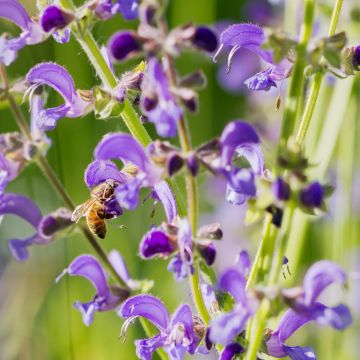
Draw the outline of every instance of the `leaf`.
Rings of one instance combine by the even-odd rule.
[[[214,287],[217,281],[217,280],[215,272],[211,267],[206,264],[204,260],[200,259],[199,260],[199,268],[202,275],[206,283],[207,282],[210,285]]]

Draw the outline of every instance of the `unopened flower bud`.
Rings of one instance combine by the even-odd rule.
[[[197,27],[195,31],[195,33],[192,39],[192,42],[195,47],[201,50],[207,51],[208,52],[212,52],[216,50],[218,45],[218,42],[217,38],[215,34],[210,28],[206,27]]]
[[[40,21],[42,29],[46,32],[54,31],[63,29],[71,23],[75,18],[73,14],[57,6],[51,5],[46,8],[43,12]]]
[[[206,241],[208,242],[197,243],[197,247],[198,251],[203,259],[204,259],[208,266],[210,266],[214,263],[216,256],[216,250],[214,244],[210,241]]]
[[[322,186],[319,182],[313,182],[308,186],[301,191],[300,196],[300,200],[302,204],[306,207],[313,208],[317,208],[321,207],[324,197],[324,190]]]
[[[174,153],[170,155],[167,160],[167,169],[169,176],[171,176],[178,172],[183,167],[184,163],[184,161],[182,157],[177,153]]]
[[[212,223],[214,224],[205,225],[200,228],[198,232],[197,237],[204,239],[216,240],[220,240],[223,236],[223,233],[220,227],[220,224],[218,223]]]
[[[198,174],[199,168],[199,163],[195,152],[193,151],[188,154],[186,161],[187,166],[190,172],[194,177]]]
[[[65,208],[60,208],[55,211],[43,217],[38,227],[38,231],[40,236],[45,239],[49,239],[53,237],[57,233],[73,225],[71,218],[72,212]]]
[[[272,187],[273,192],[277,200],[284,201],[285,201],[289,200],[290,196],[290,188],[288,184],[283,178],[279,177],[278,177],[273,184]]]
[[[360,70],[359,68],[360,66],[360,45],[354,47],[352,53],[352,62],[355,69],[356,70]]]
[[[121,31],[114,34],[111,38],[108,44],[109,53],[114,61],[121,61],[131,57],[137,54],[141,49],[140,43],[138,41],[134,32],[130,31]]]

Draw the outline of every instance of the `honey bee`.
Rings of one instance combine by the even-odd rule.
[[[112,218],[112,215],[107,215],[105,209],[105,202],[112,199],[114,196],[114,191],[118,184],[115,180],[108,180],[107,181],[96,186],[91,190],[91,198],[79,206],[74,210],[71,218],[73,222],[78,222],[82,216],[85,216],[89,230],[95,235],[104,240],[107,230],[106,225],[104,220]]]

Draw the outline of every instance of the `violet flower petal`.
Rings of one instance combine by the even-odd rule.
[[[167,336],[160,333],[160,334],[157,335],[153,337],[146,339],[136,340],[135,342],[136,350],[136,354],[140,360],[152,360],[153,356],[152,356],[155,351],[159,348],[164,346],[167,338]]]
[[[57,107],[44,110],[39,113],[41,119],[42,127],[47,129],[51,129],[54,127],[57,120],[62,117],[78,117],[84,115],[91,104],[81,99],[77,94],[73,80],[71,76],[65,68],[55,63],[41,63],[32,68],[28,73],[26,77],[28,83],[32,86],[31,90],[41,85],[47,85],[51,87],[56,91],[64,98],[65,102],[64,104]]]
[[[126,183],[118,185],[115,191],[116,200],[120,206],[128,210],[135,210],[137,207],[139,202],[140,190],[142,183],[142,181],[138,179],[134,179]]]
[[[214,343],[219,343],[223,345],[227,345],[232,343],[235,337],[239,335],[245,328],[246,323],[249,317],[249,314],[247,310],[243,308],[238,308],[230,312],[221,314],[217,317],[211,321],[210,340]]]
[[[166,215],[167,221],[168,223],[172,223],[174,219],[178,216],[178,212],[177,205],[174,194],[169,186],[166,181],[162,181],[157,184],[154,185],[154,193],[155,191],[157,197],[161,202],[163,206]]]
[[[273,59],[272,52],[267,50],[263,50],[261,47],[265,40],[265,36],[264,31],[260,26],[253,24],[243,23],[241,24],[235,24],[230,26],[224,31],[222,33],[220,37],[220,43],[225,46],[231,46],[235,51],[242,47],[254,52],[260,57],[269,63],[273,63]],[[229,58],[234,54],[230,53]]]
[[[293,360],[316,360],[317,358],[315,353],[313,349],[309,347],[298,347],[300,346],[294,347],[288,346],[284,346],[287,355]]]
[[[338,282],[342,284],[346,283],[346,274],[340,266],[335,263],[331,261],[326,260],[322,260],[317,262],[309,268],[304,278],[303,286],[305,295],[304,302],[307,305],[309,305],[315,301],[323,290],[328,286],[333,283]]]
[[[104,160],[119,159],[126,162],[130,162],[138,167],[143,171],[146,172],[149,167],[151,166],[148,160],[143,148],[131,135],[123,133],[115,133],[104,136],[103,138],[96,147],[94,151],[94,155],[95,159],[100,160]]]
[[[37,234],[33,235],[33,236],[23,240],[15,239],[9,240],[8,243],[8,247],[11,254],[17,261],[22,262],[26,261],[27,260],[29,256],[29,252],[28,247],[34,244],[34,242],[38,236]]]
[[[97,292],[97,295],[104,299],[108,299],[110,295],[110,291],[108,287],[105,274],[103,269],[101,265],[98,260],[94,257],[90,255],[80,255],[72,261],[68,268],[64,270],[62,274],[56,279],[57,283],[63,275],[68,274],[72,276],[79,276],[83,277],[89,281],[93,285]]]
[[[251,159],[251,165],[256,169],[262,168],[261,164],[263,163],[261,151],[258,147],[260,140],[258,136],[253,127],[249,124],[240,120],[236,120],[238,121],[233,121],[228,124],[223,131],[220,139],[221,145],[221,152],[222,166],[225,167],[230,164],[236,150],[240,154],[238,155],[246,156],[247,159]],[[253,153],[257,156],[253,158],[258,158],[258,166],[250,155]]]
[[[14,23],[23,30],[29,30],[30,26],[32,22],[26,10],[20,2],[15,0],[0,0],[0,17],[7,19]]]
[[[177,130],[177,123],[180,119],[183,113],[181,108],[177,103],[175,98],[171,92],[169,83],[164,70],[160,62],[156,58],[151,58],[148,63],[147,70],[141,86],[142,88],[141,106],[142,110],[148,118],[150,122],[154,122],[158,134],[163,137],[175,137]],[[151,106],[149,106],[149,101],[150,99]]]
[[[129,280],[131,280],[128,269],[125,262],[123,258],[119,252],[115,250],[111,250],[108,256],[110,262],[121,279],[127,284],[128,284]]]
[[[117,166],[114,162],[107,160],[96,160],[89,164],[85,171],[84,179],[87,186],[91,189],[99,184],[104,182],[109,179],[112,179],[120,183],[126,182],[126,175],[120,172]]]
[[[329,307],[324,305],[320,303],[314,303],[306,309],[306,313],[314,320],[320,325],[325,326],[331,326],[337,330],[343,330],[349,326],[350,326],[352,322],[352,318],[349,310],[347,306],[341,304],[335,307]]]
[[[236,267],[240,274],[244,276],[247,276],[250,270],[251,266],[251,262],[249,254],[246,250],[242,250],[238,255],[235,262]]]
[[[87,326],[91,325],[94,319],[95,312],[97,311],[94,301],[83,303],[77,301],[74,303],[74,307],[78,310],[79,310],[82,316],[83,323]]]
[[[246,285],[246,280],[244,276],[235,268],[230,268],[222,274],[219,280],[218,285],[221,290],[230,293],[237,302],[242,304],[242,305],[246,306],[247,302],[247,298],[245,289]]]
[[[245,351],[244,347],[237,343],[233,343],[228,345],[221,351],[219,358],[219,360],[231,360],[235,357],[234,356],[239,354]]]
[[[149,259],[153,258],[159,255],[164,256],[168,256],[175,250],[169,239],[167,235],[161,230],[156,229],[152,229],[145,235],[140,244],[139,251],[141,257],[145,259]]]
[[[180,324],[184,326],[184,330],[186,338],[191,342],[192,341],[194,336],[193,331],[193,327],[192,312],[190,306],[187,304],[181,304],[173,314],[170,321],[170,328],[173,329],[178,325]]]
[[[30,199],[22,195],[14,193],[4,193],[0,198],[0,216],[10,214],[15,215],[23,219],[36,228],[42,219],[42,215],[40,210],[36,204]]]
[[[138,16],[139,0],[118,0],[119,8],[119,10],[124,18],[124,19],[129,21],[132,20],[136,19]]]
[[[151,295],[136,295],[126,300],[122,305],[119,311],[120,316],[126,319],[132,319],[139,316],[143,317],[147,319],[151,322],[160,330],[165,332],[168,327],[170,321],[168,312],[164,304],[160,300],[155,297]]]
[[[306,315],[297,313],[293,310],[289,309],[283,315],[277,329],[266,343],[268,351],[271,356],[278,357],[285,357],[287,354],[284,343],[295,331],[313,319]]]

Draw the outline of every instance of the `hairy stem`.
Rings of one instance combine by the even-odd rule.
[[[289,90],[285,105],[284,113],[279,144],[277,148],[279,153],[286,145],[288,139],[293,132],[295,125],[297,116],[300,106],[301,92],[303,91],[304,75],[304,71],[306,64],[306,57],[307,45],[311,35],[315,5],[315,0],[306,0],[305,3],[304,17],[302,27],[301,26],[300,39],[297,48],[296,59],[292,70],[292,74],[289,86]]]
[[[296,142],[300,145],[302,144],[305,138],[314,110],[321,86],[324,75],[324,73],[320,72],[315,75],[312,83],[308,99],[305,108],[303,116],[302,116],[298,132],[296,138]],[[337,0],[333,11],[329,30],[328,35],[331,36],[335,34],[336,29],[342,6],[343,0]]]

